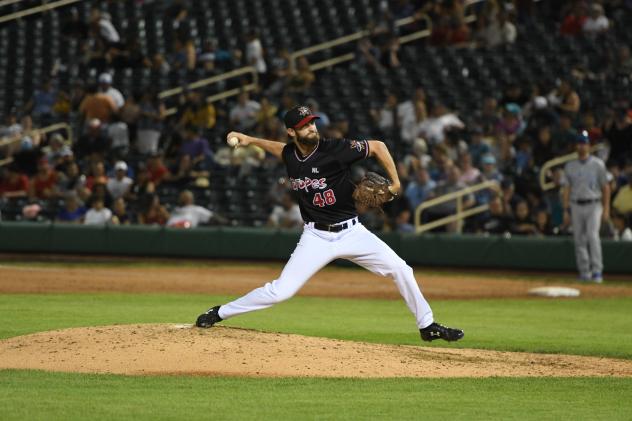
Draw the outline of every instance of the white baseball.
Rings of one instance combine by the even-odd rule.
[[[236,137],[232,137],[230,138],[229,138],[227,143],[232,147],[234,147],[238,145],[239,143],[239,139]]]

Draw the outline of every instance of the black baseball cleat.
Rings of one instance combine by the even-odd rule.
[[[443,326],[440,324],[434,322],[427,327],[420,330],[420,334],[423,341],[430,342],[434,340],[441,339],[448,341],[458,341],[464,337],[464,333],[462,330]]]
[[[196,325],[197,327],[206,328],[212,327],[216,323],[221,322],[223,319],[219,316],[218,312],[221,306],[216,306],[211,308],[206,312],[202,314],[197,318]]]

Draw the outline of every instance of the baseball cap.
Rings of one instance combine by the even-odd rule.
[[[306,106],[302,105],[300,106],[296,106],[287,111],[284,117],[284,123],[287,128],[297,129],[307,124],[315,119],[321,118],[317,116],[312,113],[312,111]]]
[[[492,155],[484,155],[481,160],[482,164],[496,164],[496,160],[494,156]]]
[[[111,84],[112,82],[112,76],[108,73],[101,73],[98,79],[99,83],[106,84]]]
[[[117,161],[115,164],[114,168],[118,171],[118,170],[127,171],[128,167],[125,161]]]
[[[590,142],[589,136],[587,131],[585,129],[576,136],[576,143],[581,144],[589,144]]]

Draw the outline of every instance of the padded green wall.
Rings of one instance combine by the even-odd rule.
[[[209,227],[187,230],[148,226],[121,226],[91,227],[74,225],[5,222],[0,224],[0,252],[63,253],[121,255],[132,256],[159,256],[252,259],[288,259],[298,240],[300,232],[269,229]],[[379,236],[411,265],[553,270],[574,270],[575,266],[572,238],[533,238],[455,235],[405,235],[386,233]],[[610,273],[632,273],[632,242],[618,242],[603,240],[605,270]]]

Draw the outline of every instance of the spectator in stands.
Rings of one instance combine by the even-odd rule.
[[[48,79],[42,84],[41,88],[35,91],[31,99],[24,108],[26,113],[30,114],[35,121],[40,126],[45,126],[52,122],[53,114],[54,116],[53,105],[54,107],[58,95],[57,91],[53,86],[52,79]]]
[[[526,200],[522,200],[517,203],[514,211],[514,215],[513,219],[510,224],[510,233],[514,235],[534,235],[537,231],[536,227],[531,218],[530,213],[529,205]]]
[[[564,113],[574,117],[579,112],[581,103],[580,97],[576,91],[572,86],[570,80],[563,79],[559,81],[558,85],[547,97],[549,102],[560,114]]]
[[[56,197],[58,193],[57,186],[57,182],[58,178],[56,173],[50,166],[46,158],[42,158],[38,163],[37,168],[37,172],[31,180],[29,187],[29,197],[31,200],[40,199],[48,199]]]
[[[503,234],[509,231],[509,229],[511,218],[511,214],[506,211],[505,205],[499,195],[493,194],[489,202],[489,209],[473,220],[476,226],[475,231],[478,232],[484,232],[492,234]]]
[[[114,177],[109,177],[106,185],[108,191],[114,200],[126,196],[130,189],[133,183],[133,180],[127,176],[128,168],[126,161],[117,161],[114,166]]]
[[[500,120],[498,102],[496,98],[490,96],[491,97],[484,98],[482,106],[479,111],[475,112],[475,120],[480,127],[482,134],[486,135],[493,134]]]
[[[401,128],[400,133],[401,138],[408,144],[412,144],[416,138],[418,125],[427,118],[426,94],[424,89],[418,86],[410,99],[398,104],[398,111],[397,111],[399,122]]]
[[[188,92],[187,97],[179,123],[180,127],[193,126],[200,130],[207,130],[211,129],[215,126],[217,114],[214,105],[206,101],[206,100],[203,96],[196,92]]]
[[[604,123],[604,133],[609,142],[611,150],[610,155],[619,165],[623,165],[628,161],[632,161],[632,142],[629,140],[632,139],[632,116],[628,111],[626,106],[618,106],[614,111],[612,118]]]
[[[163,122],[166,113],[164,105],[159,99],[156,93],[152,91],[145,91],[139,104],[140,112],[136,125],[137,129],[137,140],[136,147],[139,153],[146,155],[150,155],[155,154],[158,150],[159,142],[163,126]]]
[[[71,194],[73,194],[79,197],[86,197],[90,194],[86,190],[86,176],[80,173],[78,164],[72,160],[65,167],[62,172],[58,172],[59,178],[57,188],[61,196],[65,197]]]
[[[610,25],[608,18],[605,16],[602,4],[597,3],[593,3],[590,7],[590,12],[588,17],[584,21],[582,27],[582,31],[585,35],[592,36],[598,35],[608,31]]]
[[[303,226],[303,222],[298,204],[294,200],[290,192],[286,192],[282,197],[280,204],[274,206],[268,218],[267,224],[269,227],[284,228],[300,228]]]
[[[359,39],[358,43],[357,48],[358,53],[356,55],[360,64],[367,67],[370,67],[381,72],[382,68],[380,62],[380,51],[378,47],[373,44],[370,37],[366,36]]]
[[[146,225],[165,225],[170,216],[169,213],[164,206],[160,203],[160,199],[158,195],[154,193],[150,193],[140,198],[141,206],[141,210],[138,215],[138,223]]]
[[[211,169],[213,155],[207,139],[203,137],[197,129],[193,126],[188,126],[185,128],[184,139],[179,149],[180,165],[180,171],[186,173],[192,170],[196,170],[207,171]]]
[[[522,118],[521,107],[515,103],[507,103],[504,107],[501,118],[496,128],[496,132],[503,134],[509,137],[511,141],[518,135],[522,133],[526,126]]]
[[[110,123],[105,130],[110,147],[108,153],[109,156],[115,159],[122,159],[128,155],[130,142],[128,126],[125,122],[121,120],[119,116],[115,115]]]
[[[48,146],[42,149],[49,163],[54,167],[61,163],[64,157],[73,155],[72,151],[70,147],[64,143],[64,139],[62,135],[58,133],[54,133],[50,138]]]
[[[572,36],[576,36],[581,34],[584,24],[587,18],[585,7],[585,3],[577,1],[579,2],[573,2],[570,10],[565,16],[560,27],[560,33],[563,35]]]
[[[257,123],[256,116],[261,107],[258,102],[250,99],[248,92],[244,90],[239,94],[237,103],[230,109],[229,117],[231,126],[236,130],[242,132],[247,132],[253,129]]]
[[[429,141],[431,145],[442,143],[445,139],[446,130],[453,129],[464,129],[465,125],[455,113],[451,111],[444,105],[440,103],[436,103],[432,108],[431,113],[428,118],[419,124],[417,133],[418,137],[420,135]]]
[[[471,156],[469,152],[465,152],[460,154],[459,159],[459,167],[461,174],[460,181],[467,185],[472,185],[478,183],[480,179],[481,175],[480,170],[472,165],[472,161]]]
[[[552,151],[554,155],[563,155],[572,152],[574,149],[575,140],[578,134],[572,124],[572,118],[570,114],[564,113],[559,118],[559,123],[557,128],[551,136],[552,146]]]
[[[421,167],[427,168],[433,158],[428,153],[428,148],[425,139],[421,138],[417,138],[413,143],[411,152],[404,156],[404,158],[398,163],[401,168],[400,175],[401,178],[407,179],[409,174],[411,176]],[[401,177],[401,173],[405,176]]]
[[[497,181],[499,184],[502,180],[503,176],[496,166],[497,161],[493,154],[486,154],[481,159],[482,169],[481,176],[482,180],[486,181],[491,180]]]
[[[88,158],[92,160],[102,160],[110,149],[110,139],[105,134],[100,120],[95,118],[89,121],[87,131],[79,138],[76,149],[78,158],[83,159]]]
[[[316,79],[314,73],[310,68],[310,66],[306,56],[301,56],[296,60],[296,64],[295,68],[290,67],[290,74],[288,78],[287,89],[290,93],[297,94],[306,93],[310,88]]]
[[[421,166],[415,173],[415,178],[409,182],[404,191],[404,195],[410,203],[410,207],[414,210],[415,209],[426,200],[433,198],[435,195],[434,191],[438,184],[429,176],[427,168]]]
[[[11,164],[6,167],[5,171],[1,172],[2,176],[0,178],[0,198],[4,198],[8,199],[22,197],[26,197],[29,191],[30,180],[27,176],[19,172],[17,165]]]
[[[164,182],[170,181],[172,177],[169,170],[163,162],[162,154],[157,153],[152,155],[147,159],[146,166],[148,173],[148,180],[156,187],[160,185]]]
[[[259,75],[265,79],[265,75],[267,72],[267,65],[264,56],[264,50],[259,36],[256,30],[251,30],[246,36],[245,59],[247,64],[254,67]]]
[[[553,226],[551,220],[549,211],[545,207],[536,208],[534,222],[535,234],[539,236],[548,236],[555,235],[556,231]]]
[[[616,241],[632,241],[632,230],[627,222],[625,216],[615,211],[612,215],[612,222],[614,230],[614,234],[613,239]]]
[[[171,227],[184,228],[194,228],[201,224],[205,224],[209,223],[214,214],[213,212],[201,206],[195,205],[193,192],[186,190],[181,192],[179,198],[179,206],[172,213],[167,222],[167,225]]]
[[[119,197],[114,201],[112,218],[111,219],[113,224],[119,225],[128,225],[132,222],[132,218],[130,213],[127,209],[127,205],[123,197]]]
[[[104,206],[104,200],[100,198],[97,198],[92,201],[90,209],[86,213],[84,219],[84,225],[93,225],[97,226],[101,225],[105,225],[111,222],[112,214],[111,210]]]
[[[270,62],[270,66],[271,68],[267,75],[267,82],[265,88],[265,96],[272,98],[278,97],[283,91],[287,85],[290,74],[290,64],[291,59],[289,49],[282,47],[277,49]]]
[[[103,160],[95,160],[90,163],[89,173],[86,179],[85,187],[92,191],[94,186],[101,183],[105,185],[107,182],[107,177],[105,167]]]
[[[196,65],[196,59],[197,59],[195,47],[193,40],[189,37],[181,38],[179,37],[174,40],[169,62],[172,66],[172,70],[184,70],[191,71],[195,69]]]
[[[459,181],[461,174],[457,166],[453,165],[447,169],[447,178],[438,183],[434,191],[437,197],[462,190],[468,186]],[[456,213],[457,209],[456,199],[446,201],[431,207],[428,210],[431,220],[436,220]],[[462,204],[462,211],[471,207],[475,204],[474,194],[466,194],[461,198]],[[455,232],[457,227],[457,223],[451,223],[446,226],[447,232]]]
[[[233,61],[241,57],[241,50],[231,51],[226,49],[220,48],[217,38],[211,38],[204,41],[202,50],[198,56],[197,61],[207,73],[214,73],[218,71],[228,71]]]
[[[627,180],[627,185],[621,187],[615,196],[612,205],[615,211],[623,215],[628,218],[632,218],[632,165],[629,165],[626,172]]]
[[[80,202],[76,194],[72,193],[69,193],[64,196],[64,207],[60,209],[56,217],[56,222],[69,223],[79,224],[82,223],[87,210]]]
[[[394,231],[401,233],[415,233],[415,226],[410,223],[411,217],[411,211],[405,208],[400,210],[400,211],[396,216],[394,222]]]
[[[504,11],[502,11],[494,16],[486,16],[481,18],[483,27],[479,29],[475,35],[475,40],[477,45],[485,47],[492,48],[502,45],[515,43],[517,32],[516,26],[510,21],[508,14]]]
[[[118,110],[118,108],[112,97],[104,93],[97,91],[97,87],[91,84],[86,91],[86,95],[79,106],[79,110],[83,117],[85,122],[89,122],[95,119],[107,124]]]
[[[91,15],[90,19],[93,29],[102,39],[108,46],[119,46],[121,39],[119,33],[111,21],[111,16],[107,13],[101,11],[94,7],[91,11]]]
[[[98,88],[100,92],[110,97],[113,101],[116,106],[117,110],[121,108],[125,103],[125,98],[119,90],[112,86],[112,75],[109,73],[103,73],[98,77],[99,86]]]
[[[472,160],[472,164],[476,167],[480,167],[481,163],[481,158],[492,151],[488,143],[485,142],[483,135],[483,129],[479,126],[475,126],[470,128],[470,140],[468,150]]]

